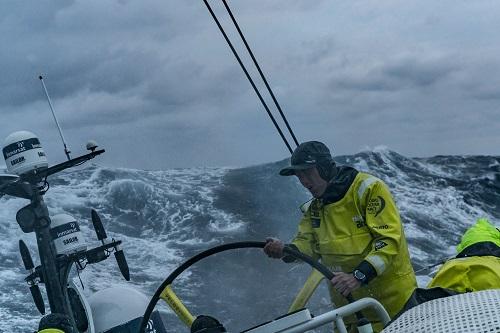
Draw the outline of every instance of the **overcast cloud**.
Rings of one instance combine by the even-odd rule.
[[[64,159],[62,146],[38,77],[43,75],[66,139],[75,156],[83,152],[87,139],[95,139],[107,152],[98,162],[105,165],[145,169],[200,166],[242,166],[278,160],[288,156],[288,152],[201,0],[87,1],[52,1],[0,1],[1,70],[0,81],[0,140],[16,130],[30,130],[38,135],[52,165]],[[300,141],[319,139],[328,144],[335,154],[351,154],[380,144],[407,156],[430,156],[438,154],[479,154],[500,155],[500,1],[388,1],[234,0],[229,3]],[[243,51],[221,2],[212,0],[211,4],[232,37],[238,50]]]

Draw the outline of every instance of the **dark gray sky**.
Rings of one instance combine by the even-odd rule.
[[[94,139],[108,151],[98,163],[114,166],[145,169],[200,166],[242,166],[278,160],[288,156],[287,151],[201,0],[87,1],[4,1],[0,2],[0,93],[1,139],[18,130],[30,130],[38,135],[52,165],[64,159],[62,146],[38,77],[43,75],[66,139],[75,156],[82,152],[87,139]],[[500,1],[388,1],[234,0],[229,3],[300,141],[316,139],[326,142],[335,154],[350,154],[382,144],[406,156],[429,156],[439,154],[500,154]],[[231,36],[236,37],[221,2],[212,0],[212,4]],[[241,43],[234,39],[237,50],[243,50]]]

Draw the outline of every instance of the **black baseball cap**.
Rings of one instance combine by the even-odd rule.
[[[290,176],[295,175],[295,170],[303,170],[311,168],[316,166],[320,160],[326,160],[330,161],[332,158],[330,151],[326,145],[318,141],[309,141],[300,144],[294,151],[291,157],[291,166],[285,167],[278,173],[282,176]]]

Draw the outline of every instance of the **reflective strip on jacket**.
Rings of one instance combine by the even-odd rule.
[[[338,201],[323,206],[320,199],[313,200],[299,224],[298,232],[292,243],[302,252],[322,261],[327,266],[334,271],[352,272],[363,260],[368,261],[376,270],[377,276],[366,285],[356,290],[352,294],[355,299],[359,299],[363,297],[373,297],[382,303],[392,318],[403,306],[417,286],[415,275],[411,264],[406,241],[399,214],[393,199],[386,185],[379,179],[368,174],[359,172],[344,197]],[[332,300],[337,307],[346,304],[346,300],[335,291],[331,290]],[[373,312],[367,310],[367,316],[371,321],[376,317]]]

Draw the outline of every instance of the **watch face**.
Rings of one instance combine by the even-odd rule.
[[[358,270],[355,270],[354,272],[354,276],[357,280],[362,281],[364,281],[366,277],[365,274]]]

